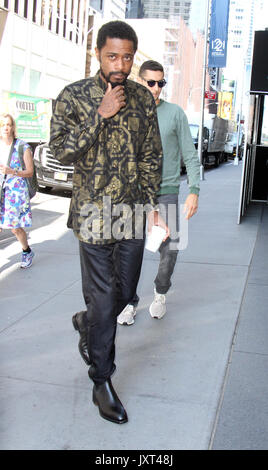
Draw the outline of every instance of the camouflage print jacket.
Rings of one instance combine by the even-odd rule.
[[[80,240],[90,243],[99,244],[110,243],[121,237],[130,238],[135,237],[135,231],[140,233],[141,227],[136,225],[134,208],[141,205],[151,204],[154,208],[157,204],[157,193],[160,189],[162,162],[162,148],[155,105],[152,95],[146,88],[128,79],[125,85],[126,105],[113,117],[105,119],[97,111],[107,87],[98,74],[94,77],[81,80],[65,87],[56,100],[51,121],[50,148],[57,159],[65,164],[74,163],[73,190],[69,213],[68,225]]]

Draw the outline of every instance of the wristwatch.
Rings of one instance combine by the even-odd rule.
[[[17,176],[18,174],[19,169],[18,171],[18,169],[14,169],[14,176]]]

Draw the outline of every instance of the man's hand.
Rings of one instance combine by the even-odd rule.
[[[170,230],[168,226],[166,225],[164,221],[160,215],[158,211],[150,211],[147,216],[148,226],[148,234],[150,234],[152,230],[153,225],[156,225],[162,227],[166,231],[166,235],[163,241],[167,241],[166,240],[170,235]]]
[[[198,206],[198,195],[194,194],[189,194],[187,198],[186,199],[184,206],[184,214],[186,214],[185,218],[188,219],[189,219],[197,212]]]
[[[122,108],[126,106],[126,98],[124,92],[124,88],[121,84],[112,89],[111,83],[108,83],[108,87],[101,103],[98,109],[99,114],[104,118],[109,118],[115,115]]]

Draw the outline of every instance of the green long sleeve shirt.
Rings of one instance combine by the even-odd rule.
[[[161,99],[157,107],[157,113],[163,150],[162,180],[159,195],[168,194],[178,194],[180,185],[181,159],[182,157],[185,164],[188,178],[189,192],[198,195],[200,187],[200,165],[196,149],[193,142],[187,118],[182,108],[175,104],[169,103]]]

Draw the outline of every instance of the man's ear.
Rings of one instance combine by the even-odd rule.
[[[95,49],[95,53],[98,61],[100,62],[100,52],[98,48],[96,46]]]
[[[139,76],[138,75],[137,81],[138,83],[143,84],[143,79]]]

